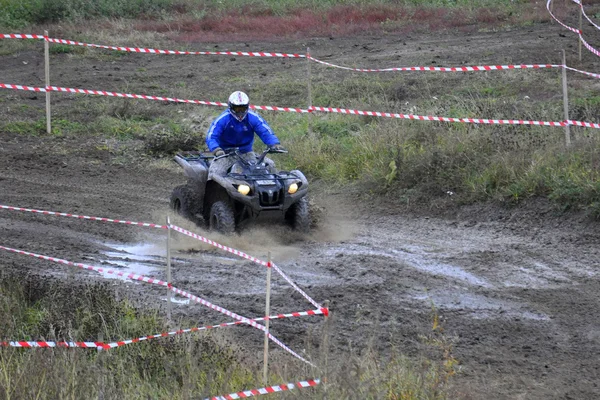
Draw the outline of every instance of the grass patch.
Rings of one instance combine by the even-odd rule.
[[[232,348],[230,339],[219,331],[199,332],[132,344],[106,351],[76,348],[36,349],[0,348],[0,396],[7,399],[43,397],[60,398],[80,398],[177,399],[198,398],[262,387],[260,359],[254,364]],[[114,284],[82,284],[70,279],[70,284],[51,278],[20,274],[12,275],[5,270],[0,276],[0,317],[4,322],[0,340],[97,341],[108,342],[139,337],[165,331],[164,323],[157,311],[140,311],[127,300],[117,300]],[[337,398],[440,399],[452,398],[448,392],[448,383],[460,367],[452,354],[455,340],[445,336],[434,312],[432,329],[418,338],[431,357],[407,358],[394,348],[383,355],[371,349],[358,353],[350,350],[349,355],[325,364],[328,378],[326,393],[324,385],[309,389],[298,389],[287,394],[285,398]],[[269,383],[295,382],[300,379],[322,374],[324,370],[312,371],[279,361],[271,360]],[[180,321],[186,328],[194,325],[190,322]]]
[[[237,355],[230,349],[219,345],[210,334],[193,334],[174,338],[166,338],[134,344],[104,352],[87,349],[42,349],[26,350],[11,348],[0,348],[0,395],[4,398],[34,398],[42,393],[47,398],[128,398],[137,399],[160,398],[186,398],[234,391],[244,387],[253,387],[259,383],[253,373],[237,361]],[[1,339],[90,341],[102,338],[107,342],[162,332],[165,328],[163,321],[151,311],[139,312],[127,301],[116,301],[113,288],[106,285],[67,285],[46,278],[42,281],[33,277],[11,276],[4,274],[0,277],[0,316],[4,322]]]

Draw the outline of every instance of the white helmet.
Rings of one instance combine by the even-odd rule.
[[[234,91],[229,97],[228,101],[229,111],[237,120],[242,121],[248,113],[249,105],[249,98],[244,92],[238,91]]]

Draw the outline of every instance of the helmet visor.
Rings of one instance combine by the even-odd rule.
[[[237,114],[242,115],[248,111],[248,105],[231,105],[231,108],[233,112]]]

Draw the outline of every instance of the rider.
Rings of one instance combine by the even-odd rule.
[[[223,156],[226,149],[237,147],[246,161],[256,161],[256,155],[252,150],[255,132],[265,144],[274,150],[284,150],[279,140],[265,120],[253,111],[249,111],[249,97],[244,92],[236,91],[229,96],[228,103],[228,109],[221,114],[212,123],[207,133],[206,144],[215,157]],[[208,174],[224,175],[235,161],[232,157],[223,157],[212,162]],[[265,162],[271,166],[275,165],[272,160],[265,158]]]

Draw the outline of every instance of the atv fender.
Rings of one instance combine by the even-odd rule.
[[[203,163],[197,162],[189,162],[183,158],[178,155],[176,155],[174,159],[184,170],[184,175],[190,179],[197,182],[201,187],[205,187],[208,177],[208,168]]]

